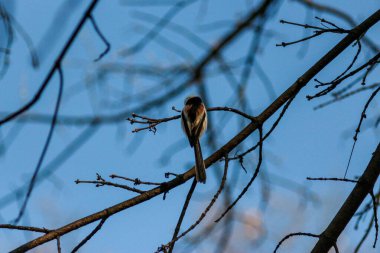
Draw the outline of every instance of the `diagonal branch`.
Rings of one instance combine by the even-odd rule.
[[[373,187],[377,180],[379,176],[380,172],[380,144],[379,144],[370,161],[369,164],[356,185],[336,215],[326,229],[321,235],[317,243],[311,252],[314,253],[328,252],[337,240],[339,236],[342,232],[369,193],[372,192]]]

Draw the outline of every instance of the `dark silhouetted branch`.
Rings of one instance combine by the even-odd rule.
[[[359,93],[364,92],[362,91],[372,90],[380,86],[380,83],[376,83],[374,84],[358,88],[349,92],[342,94],[341,94],[333,99],[326,102],[322,103],[314,108],[315,110],[320,109],[332,104],[350,97]]]
[[[97,180],[93,181],[85,180],[80,180],[78,179],[74,182],[77,184],[93,184],[97,187],[104,186],[110,186],[118,188],[120,188],[133,192],[141,194],[145,192],[145,191],[140,190],[133,187],[127,186],[128,185],[123,185],[107,181],[104,179],[98,174],[97,175]]]
[[[282,239],[277,245],[274,251],[274,253],[276,253],[278,249],[279,249],[282,244],[283,243],[290,238],[296,236],[304,236],[318,238],[320,237],[320,235],[310,234],[312,233],[296,232],[298,233],[293,233],[289,234]]]
[[[373,226],[374,219],[374,215],[376,214],[373,214],[371,218],[371,220],[368,225],[363,236],[356,247],[354,251],[354,253],[358,253],[362,245],[367,238]]]
[[[349,30],[346,30],[336,26],[336,25],[326,20],[316,17],[316,19],[318,19],[323,23],[327,23],[335,28],[327,28],[309,25],[307,24],[302,24],[283,20],[279,20],[281,24],[285,24],[302,27],[306,29],[314,29],[314,34],[298,40],[290,42],[282,42],[278,44],[275,45],[284,47],[302,42],[306,41],[324,34],[327,33],[331,33],[344,34],[349,32]]]
[[[355,133],[354,138],[353,136],[354,142],[351,151],[346,169],[344,176],[344,178],[346,177],[350,164],[355,147],[356,143],[358,139],[358,134],[360,133],[360,129],[363,121],[366,116],[366,111],[369,105],[374,98],[380,90],[380,87],[378,87],[371,95],[365,105],[361,115],[360,118],[359,123],[355,131]]]
[[[27,226],[19,226],[7,224],[0,224],[0,229],[5,229],[18,230],[27,231],[43,233],[47,233],[51,231],[51,230],[44,228],[33,227]]]
[[[380,173],[380,143],[376,149],[366,169],[362,175],[346,200],[342,206],[328,226],[325,230],[321,235],[317,243],[311,252],[314,253],[327,253],[331,247],[335,244],[339,236],[352,218],[364,200],[372,190],[374,185],[378,178]]]
[[[329,93],[333,90],[343,81],[350,77],[355,75],[367,67],[377,63],[376,62],[380,59],[380,52],[370,59],[370,60],[363,64],[359,67],[343,76],[333,81],[328,83],[330,85],[329,86],[321,91],[320,91],[314,95],[308,95],[307,98],[309,100],[319,97],[323,96]]]
[[[352,180],[344,178],[317,178],[307,177],[307,180],[316,181],[338,181],[345,182],[358,183],[358,181],[356,180]]]
[[[76,252],[86,243],[100,230],[107,219],[109,217],[106,217],[102,219],[101,220],[99,223],[92,232],[83,239],[71,252],[71,253],[75,253]]]
[[[159,183],[143,181],[138,178],[133,179],[131,178],[126,177],[113,174],[109,176],[111,177],[109,178],[116,178],[121,179],[135,183],[133,184],[136,185],[155,185],[157,186],[162,184],[160,183]]]
[[[168,253],[172,253],[175,245],[175,237],[176,239],[179,232],[185,215],[189,204],[193,193],[197,184],[197,182],[195,178],[194,179],[188,193],[184,204],[179,218],[175,229],[173,234],[172,239],[173,243],[169,245],[168,249]]]
[[[153,132],[154,134],[157,131],[156,126],[162,123],[178,119],[182,116],[178,115],[165,118],[156,119],[145,116],[140,115],[133,113],[131,118],[127,118],[128,121],[132,124],[137,124],[148,125],[145,127],[140,128],[136,128],[131,132],[135,133],[144,130],[148,130]],[[255,121],[255,117],[247,114],[237,109],[232,108],[228,107],[210,107],[212,108],[207,108],[207,111],[225,111],[234,113],[239,115],[252,121]]]
[[[285,114],[285,113],[294,99],[296,97],[293,97],[289,99],[283,107],[283,108],[278,117],[271,127],[269,131],[263,136],[262,141],[264,141],[268,138],[278,125],[281,120]],[[234,160],[238,159],[243,167],[244,171],[245,169],[243,165],[243,157],[247,155],[249,153],[255,150],[259,146],[261,142],[260,141],[252,147],[240,154],[239,154],[232,158],[229,159]]]
[[[376,200],[376,198],[372,190],[369,194],[370,194],[373,204],[373,213],[374,219],[373,219],[375,223],[375,237],[373,245],[373,249],[374,247],[375,249],[378,238],[379,228],[378,219],[377,210],[378,204]]]
[[[61,253],[61,246],[60,237],[57,237],[56,242],[57,240],[57,253]]]
[[[106,47],[102,53],[94,60],[96,62],[103,58],[110,50],[111,49],[111,45],[104,35],[101,31],[96,22],[93,16],[90,13],[89,18],[90,19],[92,26],[93,24],[94,29],[103,42],[106,46]]]
[[[341,10],[335,8],[331,6],[320,4],[322,3],[317,3],[316,1],[304,0],[295,0],[298,2],[306,6],[324,13],[327,13],[340,18],[348,23],[351,27],[355,27],[357,25],[353,18],[349,15]],[[364,36],[363,40],[365,44],[369,46],[369,47],[373,52],[377,52],[380,50],[379,49],[376,44],[372,42],[369,38],[365,37]]]
[[[254,181],[257,177],[259,173],[263,158],[263,139],[262,126],[260,125],[258,126],[259,134],[259,144],[260,142],[259,149],[259,155],[257,164],[253,175],[248,183],[239,195],[226,209],[220,216],[220,217],[215,220],[215,222],[219,222],[237,203],[244,195],[248,190]]]
[[[223,189],[226,181],[228,169],[228,163],[229,161],[227,157],[225,160],[225,164],[224,171],[220,185],[217,191],[213,197],[209,204],[206,208],[202,213],[196,222],[193,224],[186,230],[178,236],[173,238],[170,242],[160,248],[164,249],[163,250],[167,248],[170,248],[170,245],[172,245],[177,241],[183,237],[200,224],[200,222],[204,219],[211,208],[215,203]]]
[[[20,209],[18,215],[13,222],[16,224],[19,222],[23,215],[25,211],[35,185],[38,175],[39,172],[50,144],[56,124],[57,119],[62,97],[64,82],[64,77],[61,69],[58,65],[59,85],[58,94],[55,106],[52,120],[50,128],[42,151],[38,161],[32,177],[29,184],[27,193]]]

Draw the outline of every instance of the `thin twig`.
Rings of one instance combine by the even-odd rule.
[[[291,97],[286,103],[283,108],[279,115],[279,116],[273,124],[270,129],[264,136],[262,140],[263,141],[265,141],[275,129],[283,117],[285,113],[294,99],[296,97]],[[241,161],[242,157],[255,150],[260,145],[261,141],[260,141],[257,143],[252,147],[240,154],[232,158],[229,159],[234,160],[239,159],[237,160]]]
[[[320,84],[315,86],[317,88],[322,86],[326,86],[334,83],[335,82],[336,82],[342,77],[352,68],[359,56],[360,55],[362,46],[361,47],[360,39],[357,39],[355,46],[356,44],[358,48],[356,53],[354,57],[351,62],[344,71],[333,80],[334,81],[324,83],[319,81],[316,78],[315,80]]]
[[[162,123],[167,122],[178,119],[182,116],[178,115],[170,117],[156,119],[141,115],[134,113],[132,113],[132,118],[127,118],[127,119],[130,123],[131,124],[137,124],[148,125],[145,127],[140,128],[136,128],[131,132],[135,133],[144,130],[148,130],[153,132],[154,134],[157,131],[156,126]],[[211,107],[206,109],[208,110],[206,111],[225,111],[234,113],[239,115],[252,121],[256,121],[256,117],[252,116],[237,109],[228,107]]]
[[[76,185],[77,184],[84,183],[91,184],[95,184],[96,187],[105,186],[103,185],[112,186],[118,188],[126,189],[126,190],[141,194],[145,192],[145,191],[137,189],[136,188],[125,185],[118,184],[104,180],[98,173],[97,175],[97,180],[78,180],[80,179],[75,180]]]
[[[25,198],[19,211],[18,216],[14,219],[13,223],[16,224],[19,222],[23,215],[26,209],[28,202],[30,198],[36,182],[38,174],[42,165],[46,154],[53,135],[54,130],[55,128],[62,97],[64,82],[64,78],[62,70],[59,66],[57,69],[59,76],[59,86],[57,98],[55,106],[52,120],[50,128],[42,151],[32,177],[29,184],[28,190],[25,196]]]
[[[252,121],[256,121],[257,120],[256,117],[250,115],[234,108],[226,107],[211,107],[213,108],[208,108],[207,111],[223,111],[232,112],[239,115]]]
[[[136,185],[142,185],[140,184],[147,185],[161,185],[161,183],[157,183],[153,182],[142,181],[138,178],[133,179],[131,178],[126,177],[113,174],[109,176],[111,177],[109,178],[114,178],[123,179],[127,181],[133,182],[135,186]]]
[[[259,134],[259,153],[258,162],[254,173],[252,177],[248,183],[239,195],[226,209],[220,216],[220,217],[215,220],[215,222],[219,222],[237,203],[244,195],[248,190],[251,185],[254,181],[258,175],[259,173],[263,158],[263,141],[262,126],[260,125],[258,126]]]
[[[92,25],[93,25],[94,29],[103,42],[106,46],[106,47],[103,52],[99,54],[99,55],[94,61],[96,62],[103,58],[110,50],[111,49],[111,45],[107,39],[101,31],[91,13],[89,16],[88,16],[90,20]]]
[[[341,28],[330,22],[319,18],[317,17],[315,18],[321,20],[321,23],[327,23],[336,28],[334,29],[321,27],[304,24],[297,23],[283,20],[279,20],[281,24],[288,24],[290,25],[302,27],[306,29],[315,29],[314,34],[292,42],[281,42],[280,44],[276,44],[276,46],[280,46],[284,47],[302,42],[306,41],[319,36],[326,33],[335,33],[342,34],[347,33],[350,31]]]
[[[310,233],[299,232],[295,233],[292,233],[285,236],[277,245],[274,251],[274,253],[276,253],[279,248],[280,248],[281,244],[287,240],[288,239],[295,236],[306,236],[311,237],[318,238],[321,236],[319,235],[314,234]]]
[[[322,181],[340,181],[347,182],[356,183],[360,182],[358,180],[354,180],[343,178],[317,178],[307,177],[307,180]]]
[[[356,143],[358,139],[358,135],[360,131],[361,126],[364,119],[364,118],[368,117],[366,115],[366,110],[368,109],[369,105],[374,98],[380,90],[380,87],[378,87],[371,95],[367,102],[366,103],[361,114],[361,115],[357,129],[356,127],[354,138],[353,136],[354,141],[349,158],[344,177],[345,178],[349,168],[352,157],[355,147]]]
[[[324,5],[320,3],[315,1],[305,0],[295,0],[298,2],[306,6],[316,10],[319,11],[338,17],[346,21],[351,27],[355,27],[357,25],[355,20],[348,14],[337,8],[333,7],[329,5]],[[374,52],[380,51],[379,50],[376,44],[367,37],[363,36],[362,41]]]
[[[202,213],[196,222],[193,224],[186,230],[177,237],[176,237],[166,244],[166,247],[168,247],[173,244],[177,241],[183,237],[196,227],[196,226],[200,224],[200,222],[204,219],[211,208],[215,203],[223,189],[226,181],[228,169],[228,158],[225,159],[225,164],[224,171],[220,185],[217,191],[208,205]]]
[[[314,110],[317,110],[325,107],[329,105],[345,99],[362,92],[364,91],[371,90],[380,86],[380,83],[376,83],[368,86],[361,87],[351,91],[344,94],[338,95],[340,96],[335,96],[335,98],[329,101],[322,103],[314,108]]]
[[[371,231],[374,220],[374,214],[373,214],[369,223],[366,229],[364,234],[359,242],[356,247],[354,251],[354,253],[358,253],[362,245],[367,238],[369,234],[370,230]]]
[[[51,230],[44,228],[33,227],[27,226],[20,226],[8,224],[0,224],[0,229],[6,229],[17,230],[30,231],[34,232],[47,233],[51,231]]]
[[[61,246],[60,237],[58,237],[56,238],[57,244],[57,253],[61,253]]]
[[[75,253],[76,252],[86,243],[100,230],[107,219],[109,217],[104,217],[90,234],[85,237],[71,252],[71,253]]]
[[[340,83],[350,77],[355,75],[365,68],[374,64],[375,64],[380,57],[380,52],[378,53],[368,61],[360,66],[354,70],[343,76],[342,77],[331,82],[329,86],[321,91],[313,95],[308,95],[305,97],[309,100],[326,95],[327,94],[334,90]]]
[[[193,193],[197,184],[197,182],[195,178],[194,179],[188,193],[184,204],[179,218],[174,232],[173,235],[172,240],[174,240],[177,236],[179,232],[183,219],[185,215]],[[172,253],[173,250],[175,245],[175,241],[171,244],[170,245],[168,251],[168,253]]]
[[[373,211],[375,226],[375,239],[373,244],[373,248],[377,247],[376,246],[377,241],[378,237],[379,229],[378,219],[377,210],[378,203],[377,202],[373,190],[369,193],[372,199],[373,205]]]

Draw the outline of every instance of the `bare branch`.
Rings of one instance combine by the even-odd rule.
[[[7,224],[0,224],[0,229],[5,229],[18,230],[27,231],[43,233],[47,233],[51,231],[51,230],[44,228],[33,227],[27,226],[19,226]]]
[[[19,222],[23,215],[25,211],[35,185],[38,175],[51,141],[56,124],[57,119],[62,97],[64,82],[64,77],[62,71],[60,67],[58,67],[59,81],[59,85],[58,94],[55,106],[52,120],[50,128],[42,151],[32,177],[29,184],[28,190],[25,196],[25,198],[19,211],[18,215],[13,222],[16,224]]]
[[[311,252],[313,253],[326,252],[333,246],[337,239],[348,223],[352,218],[359,207],[369,193],[372,192],[373,187],[380,173],[380,143],[373,154],[372,158],[364,172],[346,200],[334,218],[322,234],[317,243]]]
[[[303,236],[319,238],[320,236],[321,235],[310,234],[312,233],[296,232],[298,233],[293,233],[289,234],[282,239],[277,245],[274,251],[274,253],[276,253],[279,248],[280,248],[281,244],[285,242],[288,239],[295,236]]]
[[[226,209],[220,216],[220,217],[215,220],[215,222],[219,222],[237,203],[244,195],[248,190],[258,175],[259,173],[263,158],[263,141],[262,126],[260,125],[258,126],[259,134],[259,144],[260,142],[259,149],[259,155],[258,160],[255,171],[253,175],[248,183],[239,195]]]
[[[202,213],[196,222],[193,224],[186,230],[178,236],[174,237],[173,235],[173,238],[170,242],[160,248],[164,249],[163,250],[167,248],[170,248],[170,245],[172,245],[177,241],[183,237],[200,224],[200,222],[204,219],[211,208],[215,203],[223,189],[226,181],[228,169],[228,162],[229,160],[226,156],[225,163],[224,171],[220,185],[217,191],[213,197],[209,204],[206,208]]]
[[[96,22],[93,16],[90,13],[89,18],[96,32],[106,46],[106,47],[102,53],[94,60],[96,62],[103,58],[110,50],[111,49],[111,45],[101,31]]]
[[[193,193],[197,184],[197,182],[195,178],[194,179],[188,193],[184,204],[179,218],[174,232],[172,238],[173,243],[170,244],[168,248],[168,253],[172,253],[174,248],[175,242],[175,238],[177,238],[183,219],[185,215]]]
[[[97,175],[97,179],[96,181],[80,180],[78,179],[74,182],[77,184],[85,183],[90,184],[95,184],[96,187],[105,186],[103,185],[112,186],[118,188],[126,189],[126,190],[137,193],[141,194],[145,192],[145,191],[140,190],[133,187],[130,187],[126,185],[117,184],[112,182],[109,182],[105,180],[98,174]]]
[[[126,177],[121,176],[113,174],[109,176],[111,177],[109,178],[117,178],[122,179],[133,182],[135,186],[136,185],[154,185],[158,186],[156,185],[161,185],[161,183],[157,183],[153,182],[142,181],[138,178],[133,179]]]
[[[101,220],[99,223],[92,232],[83,239],[71,252],[74,253],[76,252],[86,243],[100,230],[107,219],[107,217],[106,217],[102,219]]]
[[[354,138],[353,136],[354,142],[351,151],[349,159],[344,176],[345,178],[348,170],[355,147],[356,143],[358,139],[358,135],[360,131],[361,126],[364,119],[365,117],[366,119],[366,111],[369,105],[376,95],[380,90],[380,87],[378,87],[371,95],[365,105],[359,121],[359,123],[355,131],[355,133]]]

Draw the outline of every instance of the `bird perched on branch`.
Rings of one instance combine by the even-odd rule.
[[[202,135],[207,129],[207,113],[206,108],[200,96],[190,96],[185,99],[184,103],[184,107],[181,114],[181,122],[182,128],[186,134],[188,138],[191,147],[194,148],[195,160],[195,165],[196,179],[198,182],[205,183],[206,181],[206,176],[205,165],[203,159],[201,148],[199,140]]]

